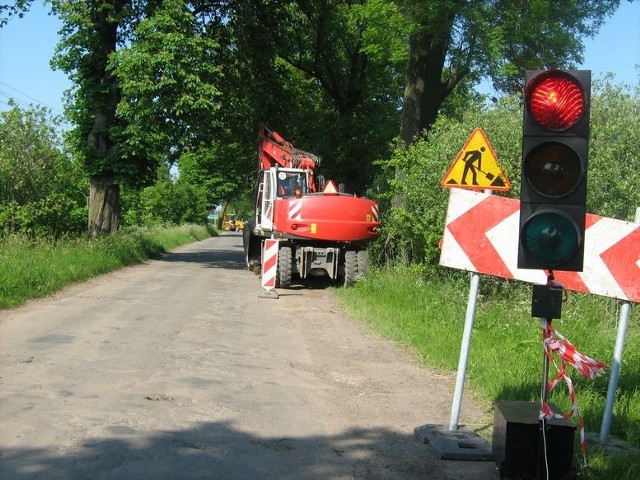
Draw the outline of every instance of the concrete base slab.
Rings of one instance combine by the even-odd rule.
[[[640,453],[640,449],[620,439],[609,436],[606,440],[604,446],[600,441],[599,433],[591,432],[586,432],[585,437],[588,446],[594,446],[615,454],[629,454],[636,455]]]
[[[266,290],[262,292],[262,293],[257,296],[260,298],[276,299],[280,298],[278,292],[274,289],[270,289],[272,290]]]
[[[414,429],[414,435],[421,442],[429,445],[440,459],[465,460],[489,461],[494,459],[490,442],[489,442],[474,432],[463,429],[459,429],[455,431],[450,431],[446,426],[426,424],[428,425],[419,426]]]

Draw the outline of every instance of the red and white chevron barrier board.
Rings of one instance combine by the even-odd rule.
[[[538,284],[547,284],[546,271],[517,269],[517,260],[519,217],[519,200],[454,188],[451,189],[440,261],[440,265],[504,278],[515,279]],[[554,277],[567,289],[636,302],[640,302],[640,224],[588,214],[586,219],[584,272],[568,272],[554,271]]]
[[[264,243],[264,250],[262,258],[262,280],[261,278],[262,287],[268,291],[274,289],[276,284],[276,279],[278,256],[278,240],[274,239],[266,239]]]

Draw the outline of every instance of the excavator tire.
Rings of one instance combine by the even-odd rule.
[[[292,251],[291,247],[284,246],[279,249],[278,256],[278,266],[277,273],[278,287],[285,288],[290,288],[291,284],[292,276],[292,268],[293,262]]]
[[[253,234],[253,224],[247,224],[246,228],[243,229],[243,247],[245,255],[245,260],[247,269],[259,273],[261,264],[262,242],[261,238]]]
[[[359,250],[357,253],[357,279],[361,279],[365,278],[368,273],[368,254],[367,250]]]
[[[352,286],[355,282],[357,278],[358,272],[358,263],[357,252],[353,250],[349,250],[345,252],[345,262],[344,287],[348,287]]]

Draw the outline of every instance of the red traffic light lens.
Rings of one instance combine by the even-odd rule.
[[[582,176],[582,163],[580,157],[574,149],[563,143],[557,142],[546,142],[536,146],[526,156],[523,166],[523,172],[529,185],[541,195],[552,197],[563,197],[573,192],[581,182]]]
[[[563,130],[573,127],[581,118],[585,108],[585,97],[580,83],[570,75],[564,72],[552,70],[543,73],[534,78],[529,84],[525,93],[525,98],[530,114],[541,127],[552,130]]]

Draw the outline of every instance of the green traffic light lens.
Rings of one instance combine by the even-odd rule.
[[[552,197],[563,197],[573,192],[581,182],[582,176],[582,163],[580,157],[574,149],[563,143],[557,142],[546,142],[540,144],[530,151],[524,161],[524,173],[528,184],[541,195]]]
[[[550,211],[544,211],[533,216],[524,224],[521,240],[526,251],[541,264],[556,268],[572,259],[580,246],[581,240],[577,225],[568,217],[558,212]]]

